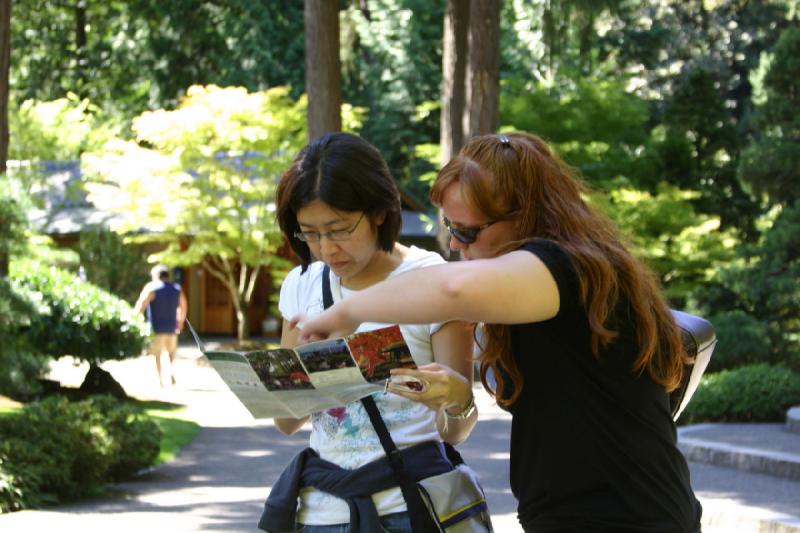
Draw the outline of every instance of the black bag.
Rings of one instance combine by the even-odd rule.
[[[716,343],[716,337],[714,329],[710,322],[697,316],[677,310],[671,311],[682,333],[684,346],[689,356],[694,358],[693,363],[687,364],[681,384],[675,390],[670,393],[670,408],[674,421],[678,418],[692,397],[709,362]]]

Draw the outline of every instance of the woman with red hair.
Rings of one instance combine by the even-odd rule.
[[[465,260],[413,271],[371,286],[315,317],[297,317],[301,325],[300,341],[342,334],[368,319],[389,323],[421,323],[457,319],[483,324],[480,361],[482,381],[501,406],[512,412],[510,482],[518,503],[519,520],[526,531],[699,532],[701,508],[691,489],[687,464],[676,445],[676,429],[671,416],[668,393],[679,384],[687,357],[677,327],[652,273],[631,255],[612,224],[584,201],[581,179],[539,138],[525,132],[475,137],[439,172],[430,197],[441,207],[450,236],[450,246]],[[429,383],[421,393],[399,388],[393,392],[421,402],[450,389],[450,378],[443,372],[396,370]],[[496,387],[490,386],[489,372],[496,378]],[[464,396],[458,403],[469,405],[472,399]]]

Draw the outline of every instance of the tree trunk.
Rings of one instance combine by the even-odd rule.
[[[470,11],[470,0],[448,0],[444,18],[442,71],[442,88],[440,126],[440,162],[443,167],[460,149],[464,143],[463,117],[465,112],[466,94],[466,72],[468,57],[468,38]],[[444,225],[438,224],[437,241],[443,254],[449,257],[449,235]]]
[[[464,140],[463,131],[463,117],[465,105],[466,81],[470,0],[447,0],[444,24],[442,71],[441,129],[440,134],[440,160],[442,165],[446,164],[461,147]]]
[[[86,87],[87,81],[86,71],[87,43],[87,39],[86,28],[87,24],[86,9],[86,0],[78,0],[75,4],[75,73],[79,95],[83,98],[88,96]]]
[[[469,57],[467,69],[466,94],[467,101],[464,119],[464,138],[468,139],[474,136],[496,132],[498,125],[499,90],[499,24],[500,0],[471,0],[469,23]]]
[[[6,174],[9,144],[8,109],[10,52],[10,32],[11,0],[0,0],[0,176]],[[0,277],[7,277],[9,266],[9,258],[7,253],[0,251]]]
[[[11,0],[0,0],[0,174],[4,174],[7,169],[7,165],[9,142],[8,113],[9,83],[10,51],[10,36]]]
[[[305,0],[305,75],[308,104],[307,123],[309,140],[313,140],[324,133],[341,130],[341,71],[339,51],[339,25],[338,2],[327,0]]]
[[[237,339],[240,344],[249,338],[249,330],[248,313],[247,313],[249,306],[241,302],[236,306],[237,328]]]
[[[236,317],[237,325],[237,338],[240,344],[249,338],[248,310],[250,305],[250,299],[252,295],[252,289],[248,290],[246,281],[240,284],[236,282],[234,269],[228,261],[217,256],[206,256],[202,262],[208,272],[222,283],[229,292],[229,296],[233,305]],[[238,268],[245,269],[245,265]],[[241,269],[240,274],[244,273]]]
[[[99,367],[97,362],[90,362],[90,367],[82,383],[79,388],[80,391],[88,395],[109,394],[120,400],[126,400],[128,397],[124,389],[118,381],[107,371]]]

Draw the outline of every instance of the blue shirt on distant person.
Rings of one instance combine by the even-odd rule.
[[[176,310],[179,305],[181,290],[177,283],[161,281],[152,281],[146,289],[153,293],[154,297],[147,306],[146,312],[148,321],[150,322],[154,333],[169,333],[174,334],[178,328]]]

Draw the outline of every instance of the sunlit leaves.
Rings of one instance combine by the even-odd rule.
[[[682,190],[661,183],[656,194],[635,190],[622,188],[611,191],[606,202],[598,195],[594,200],[608,210],[612,217],[632,241],[636,254],[651,266],[661,278],[668,296],[676,303],[684,303],[695,287],[713,278],[720,267],[733,259],[735,246],[740,242],[733,231],[719,231],[719,218],[696,213],[690,202],[698,193]]]
[[[87,185],[90,200],[99,208],[121,215],[115,230],[135,235],[130,240],[157,243],[164,248],[150,259],[176,265],[189,265],[211,261],[222,275],[228,276],[228,284],[237,302],[247,303],[250,293],[233,278],[234,263],[251,269],[255,276],[259,267],[282,261],[274,254],[283,241],[274,217],[274,193],[279,173],[287,167],[305,140],[305,98],[292,99],[287,88],[281,87],[251,93],[244,89],[196,86],[189,89],[177,109],[146,112],[132,121],[136,141],[115,140],[83,157],[84,170],[93,177]],[[351,123],[357,121],[352,112],[347,115]]]
[[[9,158],[20,160],[66,160],[78,158],[82,150],[98,148],[115,133],[97,119],[97,109],[86,99],[82,99],[72,93],[68,93],[65,97],[50,101],[26,100],[18,106],[10,105],[9,122],[10,134]]]

